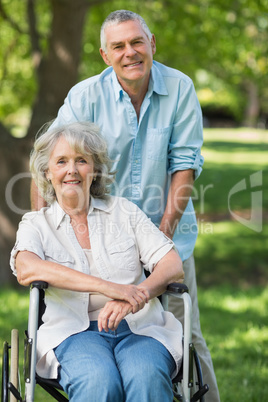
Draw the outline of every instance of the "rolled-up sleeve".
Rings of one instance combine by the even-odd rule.
[[[15,260],[17,255],[19,251],[28,251],[38,255],[41,259],[45,259],[42,245],[41,240],[39,233],[34,224],[34,220],[32,218],[32,213],[24,215],[21,222],[20,222],[16,237],[16,242],[11,252],[10,261],[10,266],[15,276],[17,274],[15,264]]]
[[[192,81],[181,82],[178,98],[176,116],[173,127],[172,134],[170,139],[168,152],[169,158],[169,173],[173,173],[179,170],[184,170],[193,169],[195,172],[195,179],[199,176],[202,170],[204,159],[201,154],[201,147],[203,143],[203,133],[202,114],[201,109]]]
[[[155,266],[171,249],[175,249],[173,241],[171,240],[160,231],[152,222],[139,208],[135,206],[136,210],[135,218],[135,224],[134,231],[135,229],[136,242],[138,246],[141,261],[145,269],[152,272]]]

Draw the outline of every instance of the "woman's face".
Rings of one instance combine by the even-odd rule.
[[[69,206],[71,201],[72,203],[81,209],[89,207],[90,187],[95,175],[93,157],[83,155],[72,149],[66,139],[62,135],[57,142],[50,156],[48,167],[46,174],[47,179],[51,180],[58,201],[61,206],[68,201]]]

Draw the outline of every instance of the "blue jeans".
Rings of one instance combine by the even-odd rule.
[[[58,380],[69,397],[70,401],[77,402],[121,402],[125,401],[132,402],[171,402],[173,399],[171,375],[175,368],[175,361],[167,349],[159,342],[153,338],[134,334],[130,330],[127,322],[123,320],[116,331],[99,332],[96,321],[92,322],[87,330],[69,337],[60,344],[54,351],[60,364]]]

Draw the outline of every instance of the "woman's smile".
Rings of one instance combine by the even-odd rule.
[[[68,181],[64,181],[65,184],[72,185],[76,185],[81,183],[81,181],[77,180],[72,180]]]

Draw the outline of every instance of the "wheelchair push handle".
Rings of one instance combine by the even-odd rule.
[[[46,289],[48,288],[48,283],[44,281],[36,281],[32,282],[30,286],[31,288]]]
[[[187,285],[186,285],[182,283],[178,283],[177,282],[169,284],[166,290],[169,292],[175,293],[179,294],[188,293],[188,289]]]

